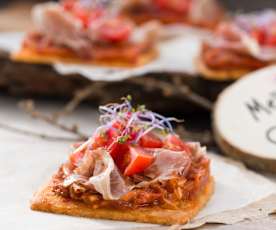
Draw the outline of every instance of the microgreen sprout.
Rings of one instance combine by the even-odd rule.
[[[125,135],[118,138],[118,143],[123,144],[129,139],[129,135]]]
[[[171,117],[167,118],[159,114],[146,109],[145,105],[140,105],[135,108],[131,105],[132,96],[128,95],[128,96],[122,98],[123,102],[121,104],[115,103],[99,107],[100,114],[100,120],[102,127],[106,130],[113,126],[115,121],[123,126],[122,130],[120,130],[120,135],[115,141],[120,143],[124,143],[129,140],[133,133],[134,131],[135,135],[134,140],[132,138],[132,141],[137,143],[143,136],[152,131],[158,131],[163,134],[168,133],[173,133],[173,128],[171,124],[172,121],[177,122],[182,122],[175,118]]]

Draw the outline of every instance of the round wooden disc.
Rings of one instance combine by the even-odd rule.
[[[215,106],[213,120],[214,135],[218,144],[224,153],[242,161],[249,166],[256,169],[263,170],[276,173],[276,66],[274,65],[247,75],[227,88],[220,94]]]

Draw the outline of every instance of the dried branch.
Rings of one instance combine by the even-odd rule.
[[[49,135],[41,133],[39,133],[14,127],[11,126],[6,124],[0,123],[0,128],[11,132],[17,133],[22,135],[36,137],[36,138],[40,138],[51,141],[65,141],[72,142],[79,141],[79,139],[66,137],[62,137]]]
[[[209,101],[209,100],[194,92],[186,85],[183,82],[179,82],[179,79],[174,79],[173,83],[163,81],[163,80],[154,79],[150,78],[146,79],[146,85],[145,83],[145,79],[141,79],[138,78],[130,80],[135,83],[151,89],[156,88],[162,90],[164,96],[180,96],[180,95],[184,97],[195,104],[209,111],[212,111],[213,107],[213,103]]]
[[[176,133],[177,133],[184,139],[191,141],[197,141],[204,145],[210,146],[214,146],[215,144],[215,142],[211,131],[205,130],[207,131],[196,132],[192,132],[185,129],[184,126],[180,125],[178,125],[176,129]]]
[[[53,118],[54,120],[58,120],[60,117],[69,115],[70,114],[74,111],[75,111],[78,106],[79,106],[81,102],[88,98],[92,93],[96,94],[99,93],[105,84],[102,82],[95,82],[97,83],[93,83],[82,89],[77,90],[75,93],[73,98],[65,105],[63,109],[53,114]]]
[[[208,110],[212,110],[213,105],[210,101],[194,92],[186,85],[182,82],[180,82],[180,78],[173,78],[174,80],[172,83],[161,80],[148,78],[146,79],[135,78],[128,81],[150,88],[156,88],[161,89],[165,96],[180,96],[178,95],[184,96],[189,100],[194,103]],[[75,111],[79,104],[86,99],[93,93],[94,96],[99,95],[103,97],[102,89],[107,84],[104,82],[95,82],[82,89],[77,90],[72,100],[68,102],[62,110],[53,114],[53,119],[57,121],[60,117],[68,115]],[[146,85],[145,83],[146,80]]]
[[[186,96],[186,98],[198,105],[204,108],[209,111],[212,111],[213,109],[213,102],[210,101],[206,98],[198,94],[191,89],[188,85],[184,84],[180,77],[176,78],[173,78],[173,83],[176,89],[177,88],[179,87],[179,90],[182,94]]]
[[[20,108],[21,108],[27,113],[33,117],[33,118],[42,120],[43,121],[64,131],[71,133],[77,136],[80,140],[84,140],[88,138],[88,136],[79,131],[79,129],[77,125],[75,124],[71,126],[67,126],[59,122],[51,116],[48,116],[36,110],[35,107],[34,102],[31,100],[26,100],[19,103]]]

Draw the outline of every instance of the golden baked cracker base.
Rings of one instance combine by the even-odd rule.
[[[52,190],[53,181],[51,181],[44,187],[39,190],[34,196],[31,202],[31,209],[39,211],[50,212],[60,214],[66,214],[66,215],[101,219],[105,219],[125,221],[132,221],[148,223],[169,225],[174,224],[182,224],[186,223],[196,216],[199,211],[205,206],[213,193],[214,189],[214,179],[210,177],[209,181],[201,193],[197,195],[194,200],[185,203],[185,207],[181,210],[168,210],[155,207],[142,208],[131,210],[108,209],[104,208],[94,209],[90,206],[80,201],[69,200],[55,194]]]
[[[243,69],[225,70],[218,70],[207,67],[201,58],[198,58],[196,61],[196,66],[198,71],[204,79],[218,81],[227,81],[236,80],[240,78],[246,74],[252,71],[252,70],[247,69]]]
[[[122,67],[133,67],[145,65],[155,59],[158,55],[158,51],[155,49],[150,49],[145,53],[141,54],[136,62],[129,62],[123,59],[105,60],[90,60],[86,61],[68,52],[64,52],[60,54],[48,53],[39,53],[34,50],[27,47],[22,47],[21,50],[11,55],[11,60],[18,61],[33,64],[51,64],[59,62],[66,63],[76,64],[95,65],[101,66]]]

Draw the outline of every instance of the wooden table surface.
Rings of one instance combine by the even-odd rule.
[[[14,2],[9,4],[4,8],[0,9],[0,31],[18,31],[18,30],[22,31],[26,29],[31,25],[30,14],[31,3],[22,3],[22,1],[12,1]],[[263,219],[251,221],[249,220],[233,225],[207,225],[199,229],[206,230],[234,230],[238,229],[243,230],[271,230],[276,229],[276,215],[272,215]],[[37,0],[32,2],[38,2]]]

